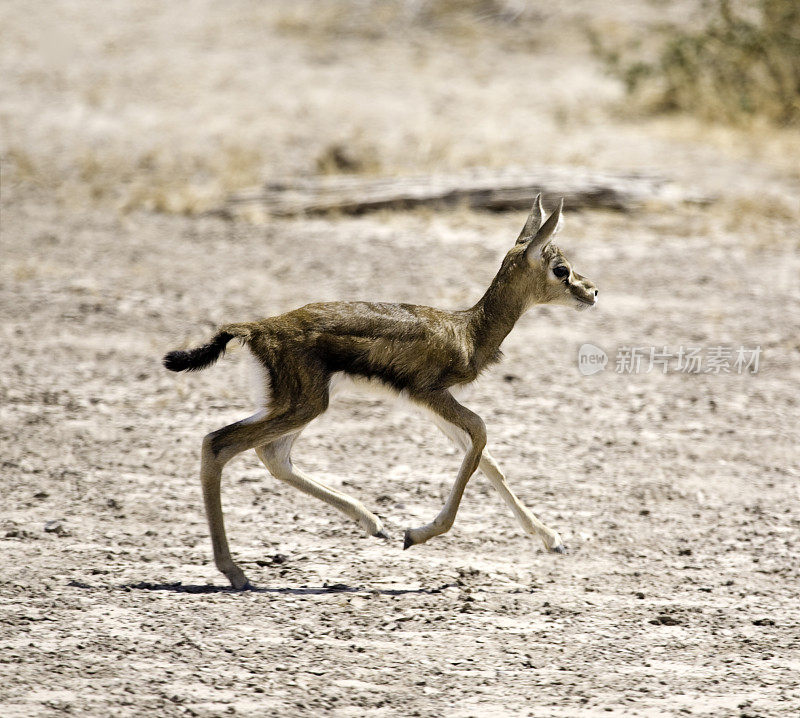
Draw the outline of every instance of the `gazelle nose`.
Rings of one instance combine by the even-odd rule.
[[[598,296],[599,290],[595,289],[594,294],[596,298],[597,294]]]

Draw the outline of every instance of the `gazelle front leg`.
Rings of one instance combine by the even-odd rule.
[[[523,505],[508,485],[505,477],[494,458],[487,449],[483,449],[479,464],[479,468],[487,477],[492,485],[500,494],[503,500],[513,513],[525,532],[530,535],[537,536],[542,540],[547,550],[556,553],[564,553],[565,549],[558,533],[547,526]],[[466,448],[469,444],[469,438],[467,434],[452,424],[443,420],[438,416],[434,416],[434,421],[443,433],[459,447]]]
[[[404,550],[413,545],[424,543],[433,537],[447,532],[452,526],[465,488],[469,479],[478,467],[481,455],[486,443],[486,433],[484,424],[479,416],[457,402],[447,390],[426,399],[423,403],[444,421],[453,425],[465,433],[470,440],[455,482],[442,509],[432,522],[416,529],[409,529],[405,532]]]
[[[512,511],[525,532],[531,535],[540,537],[548,551],[558,553],[565,553],[565,548],[558,533],[547,526],[523,505],[509,487],[503,474],[495,460],[488,451],[484,450],[480,462],[480,469],[487,477],[492,485],[500,494],[505,503]]]

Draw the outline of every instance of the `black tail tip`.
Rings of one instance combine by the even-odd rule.
[[[164,356],[162,362],[164,367],[170,371],[177,372],[183,371],[190,368],[191,364],[189,352],[184,351],[171,351]]]
[[[185,371],[197,371],[210,366],[216,362],[220,356],[224,354],[226,345],[234,336],[227,332],[220,332],[207,344],[187,351],[181,350],[171,351],[164,356],[163,364],[168,370],[176,372]]]

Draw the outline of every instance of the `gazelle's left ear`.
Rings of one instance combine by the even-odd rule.
[[[548,244],[552,236],[563,228],[563,218],[562,213],[564,200],[562,198],[557,208],[551,214],[531,240],[525,251],[526,256],[532,256],[532,253],[539,252]]]
[[[534,200],[532,208],[524,226],[517,239],[516,243],[519,244],[529,241],[539,230],[542,224],[543,212],[541,197],[541,193],[539,193]]]

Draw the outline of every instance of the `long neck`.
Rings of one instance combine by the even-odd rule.
[[[480,300],[468,311],[471,315],[470,326],[475,346],[475,357],[480,367],[484,366],[497,356],[501,344],[530,304],[530,294],[522,290],[520,283],[515,281],[507,267],[502,267]]]

